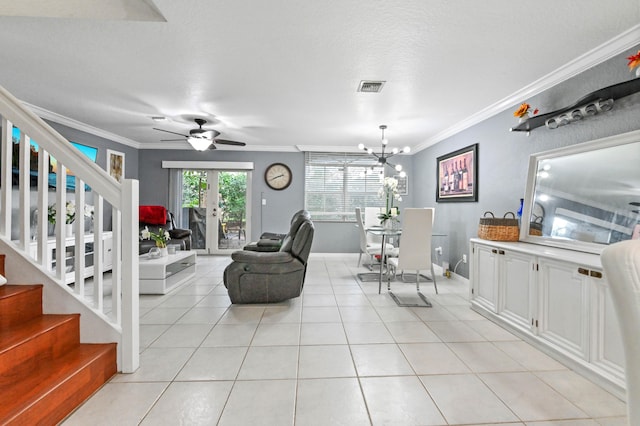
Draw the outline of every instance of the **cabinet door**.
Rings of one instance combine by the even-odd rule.
[[[473,250],[473,264],[472,293],[471,297],[473,301],[494,312],[496,312],[497,285],[498,281],[497,264],[498,251],[494,248],[482,245],[474,245]]]
[[[105,271],[112,270],[112,258],[113,240],[111,236],[112,235],[108,235],[103,237],[103,266]]]
[[[610,295],[610,291],[609,286],[605,278],[592,277],[591,281],[592,299],[591,344],[591,361],[623,383],[624,383],[624,356],[622,340],[619,324],[614,305]]]
[[[535,307],[535,292],[536,288],[535,283],[534,260],[533,256],[510,251],[503,251],[499,250],[498,254],[500,255],[499,267],[501,272],[500,283],[500,295],[499,314],[510,320],[513,324],[525,329],[530,332],[533,326]]]
[[[588,359],[589,341],[589,314],[588,309],[589,281],[588,272],[584,275],[585,270],[578,265],[565,262],[559,262],[547,259],[539,259],[540,310],[538,332],[539,336],[548,341],[557,348],[583,359]]]

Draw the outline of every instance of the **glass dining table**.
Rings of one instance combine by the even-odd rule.
[[[386,253],[388,242],[390,238],[400,237],[402,234],[402,228],[387,228],[379,226],[365,228],[365,231],[372,235],[381,237],[380,267],[377,278],[378,284],[379,284],[378,293],[381,294],[383,278],[386,274],[387,289],[395,301],[399,304],[399,302],[395,296],[391,292],[391,275],[388,270]],[[375,275],[372,273],[359,273],[358,278],[362,281],[369,281],[364,277]],[[432,233],[432,237],[442,237],[448,235],[441,233]],[[418,292],[419,295],[427,305],[425,306],[431,306],[431,305],[422,294]]]

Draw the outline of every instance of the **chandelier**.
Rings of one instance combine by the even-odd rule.
[[[400,152],[398,148],[394,148],[389,152],[385,152],[388,141],[385,137],[384,133],[387,126],[385,125],[380,125],[379,127],[382,133],[382,137],[381,141],[382,147],[380,154],[375,153],[373,149],[365,147],[362,143],[358,145],[358,148],[365,151],[369,154],[373,155],[376,159],[379,164],[383,166],[387,165],[391,167],[398,172],[401,177],[407,176],[406,174],[402,169],[402,164],[394,165],[387,160]],[[402,153],[409,153],[411,148],[407,146],[402,149]]]

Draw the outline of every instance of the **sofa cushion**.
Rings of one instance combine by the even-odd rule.
[[[143,205],[139,205],[139,222],[144,223],[158,225],[165,225],[167,222],[167,212],[165,206]]]

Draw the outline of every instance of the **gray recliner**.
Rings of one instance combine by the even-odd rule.
[[[224,272],[224,283],[232,303],[273,303],[280,302],[300,296],[303,287],[308,258],[310,253],[314,232],[314,226],[307,213],[298,217],[291,225],[289,232],[285,237],[279,251],[273,252],[263,252],[242,250],[232,253],[232,263],[228,265]]]
[[[264,252],[272,252],[279,251],[285,238],[289,234],[281,234],[269,232],[266,232],[262,234],[257,242],[251,242],[243,247],[244,250]],[[308,211],[304,210],[298,210],[292,217],[290,224],[292,224],[301,217],[303,217],[310,220],[310,215]]]

